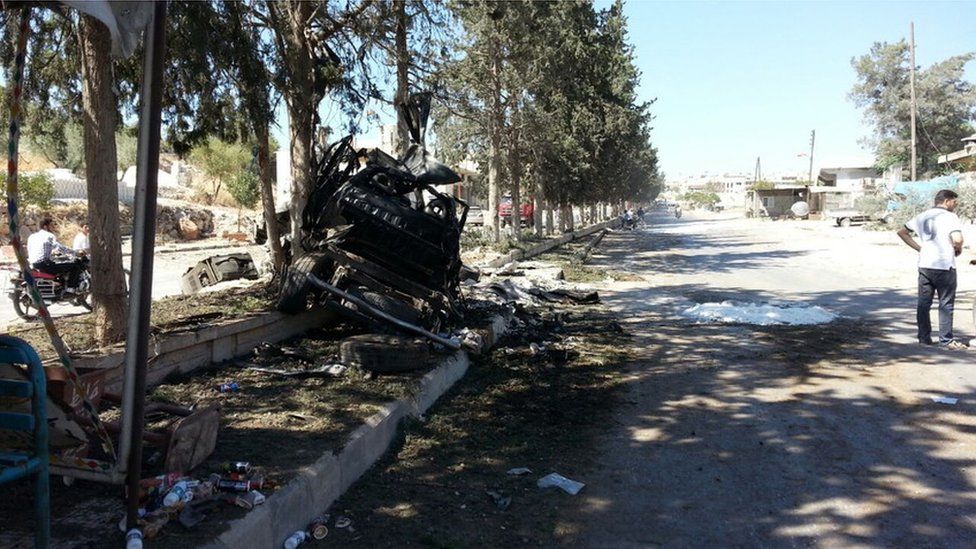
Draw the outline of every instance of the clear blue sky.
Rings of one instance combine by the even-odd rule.
[[[809,149],[810,129],[817,131],[816,160],[870,154],[859,146],[858,139],[870,132],[862,123],[862,114],[846,97],[856,78],[849,59],[866,53],[874,41],[893,42],[909,36],[909,22],[914,21],[918,65],[925,67],[948,56],[976,50],[976,2],[647,2],[631,0],[624,6],[638,65],[642,72],[641,98],[648,100],[656,97],[653,139],[658,149],[663,170],[670,175],[731,171],[752,173],[757,155],[762,158],[763,171],[805,171],[808,159],[796,155]],[[967,69],[967,79],[976,82],[976,61]]]

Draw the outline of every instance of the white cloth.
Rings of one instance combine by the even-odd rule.
[[[27,242],[28,260],[31,265],[50,258],[53,251],[57,250],[68,255],[72,255],[73,251],[69,248],[59,243],[56,236],[50,232],[42,229],[29,236]]]
[[[919,214],[908,221],[905,226],[919,236],[921,248],[919,254],[918,267],[931,269],[948,270],[955,267],[955,252],[950,235],[955,232],[961,233],[962,225],[957,215],[942,208],[931,208]]]
[[[80,232],[75,236],[72,247],[76,252],[85,252],[89,251],[90,247],[89,237],[84,232]]]

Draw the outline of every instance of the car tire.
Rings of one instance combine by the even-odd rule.
[[[328,260],[325,254],[317,252],[313,252],[300,257],[288,267],[284,276],[276,307],[278,311],[288,314],[297,314],[306,310],[310,286],[307,275],[321,273]]]
[[[396,373],[412,371],[428,367],[431,362],[431,354],[428,343],[423,340],[409,337],[374,334],[364,334],[347,338],[340,343],[341,363],[375,373]]]
[[[844,218],[839,219],[837,224],[841,227],[850,227],[852,222],[850,218]]]
[[[420,313],[405,303],[397,299],[378,293],[369,291],[365,289],[361,289],[350,292],[377,309],[387,314],[405,322],[412,324],[418,324],[420,320]]]

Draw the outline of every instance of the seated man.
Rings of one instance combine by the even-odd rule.
[[[73,243],[72,247],[75,253],[86,254],[89,252],[90,248],[89,234],[90,230],[88,222],[80,225],[80,230],[75,237]]]
[[[55,225],[51,218],[43,218],[40,225],[40,230],[30,235],[27,241],[28,261],[34,269],[53,275],[67,274],[66,287],[72,290],[76,288],[81,270],[81,263],[75,260],[62,262],[56,262],[50,257],[55,250],[71,257],[75,255],[72,249],[59,243],[56,236],[51,232]]]

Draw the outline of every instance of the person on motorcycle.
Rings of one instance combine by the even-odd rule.
[[[45,273],[57,276],[67,274],[67,279],[65,285],[67,289],[72,290],[76,289],[83,266],[82,262],[76,259],[71,261],[57,262],[52,259],[51,254],[56,251],[73,258],[75,254],[72,249],[59,243],[55,234],[51,232],[54,227],[54,221],[50,218],[43,218],[40,224],[40,230],[30,235],[27,241],[28,260],[33,268]]]
[[[80,229],[73,241],[72,248],[76,253],[83,254],[87,254],[90,249],[90,243],[89,236],[90,228],[88,223],[82,223]]]

